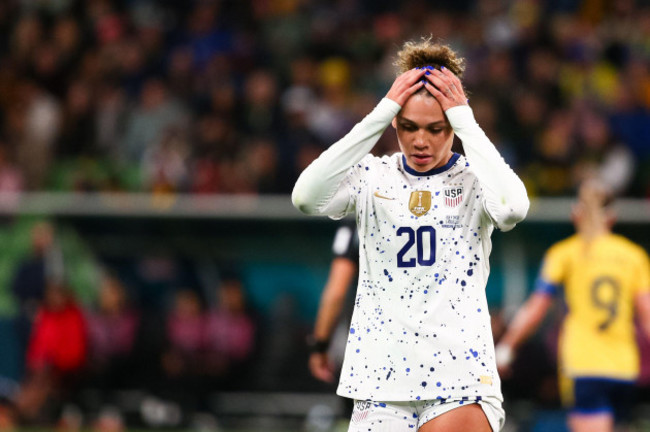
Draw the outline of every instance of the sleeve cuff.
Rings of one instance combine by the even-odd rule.
[[[535,293],[544,293],[549,295],[554,296],[558,293],[560,289],[560,285],[549,282],[539,278],[535,284],[535,290],[534,288]]]
[[[473,111],[469,105],[460,105],[447,109],[445,113],[451,125],[454,129],[466,127],[471,126],[477,124],[473,115]]]
[[[402,107],[394,101],[388,98],[384,97],[378,104],[375,109],[381,113],[384,113],[391,116],[391,118],[398,114]]]

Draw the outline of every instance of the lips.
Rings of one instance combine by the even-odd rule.
[[[428,163],[432,158],[432,156],[431,155],[421,154],[413,154],[412,157],[413,160],[417,163],[421,164]]]

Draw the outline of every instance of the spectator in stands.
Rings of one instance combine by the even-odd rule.
[[[203,353],[203,330],[205,317],[201,300],[196,291],[188,288],[182,288],[176,292],[170,309],[167,314],[165,326],[166,344],[161,357],[162,378],[159,382],[156,391],[161,397],[178,403],[187,412],[192,412],[197,409],[203,384],[201,380],[201,361]]]
[[[134,348],[138,331],[140,318],[138,310],[133,307],[128,296],[126,288],[120,279],[116,275],[106,274],[102,280],[97,301],[97,306],[87,312],[89,343],[88,381],[86,385],[95,387],[106,392],[128,388],[133,385],[134,377],[136,373],[133,356]],[[104,401],[110,403],[110,399]]]
[[[26,72],[28,66],[32,58],[33,54],[41,43],[43,37],[44,27],[42,22],[37,15],[28,13],[18,18],[15,23],[12,29],[13,31],[8,44],[9,52],[8,56],[14,63],[17,70],[21,72]]]
[[[120,150],[122,158],[127,160],[142,161],[144,155],[148,149],[157,147],[170,129],[177,129],[182,132],[187,130],[187,113],[182,103],[171,98],[166,85],[162,79],[156,78],[149,78],[143,85],[138,104],[132,111],[128,117],[125,133]]]
[[[169,128],[166,130],[163,136],[159,142],[144,151],[141,168],[147,190],[155,194],[185,192],[188,188],[190,173],[189,161],[190,145],[185,135],[182,131]]]
[[[226,186],[229,182],[224,168],[232,158],[239,143],[239,138],[234,124],[225,117],[211,112],[201,116],[198,120],[193,144],[194,152],[194,157],[192,173],[192,183],[191,192],[199,194],[208,193],[223,193],[228,191]]]
[[[128,101],[123,88],[119,86],[114,82],[106,81],[97,86],[95,94],[96,98],[95,113],[94,119],[96,136],[93,139],[96,143],[97,148],[101,155],[109,160],[119,160],[119,139],[123,134],[126,121],[127,105]]]
[[[570,194],[574,187],[572,167],[576,156],[576,147],[574,133],[575,122],[573,113],[567,110],[563,112],[559,111],[554,111],[549,119],[545,130],[538,133],[532,154],[535,161],[528,164],[526,171],[526,176],[531,182],[529,186],[534,194],[544,196],[564,196]]]
[[[283,117],[282,117],[279,103],[278,86],[277,78],[268,70],[260,69],[251,72],[245,81],[243,95],[242,94],[243,102],[239,111],[239,118],[240,128],[246,133],[250,135],[263,135],[278,139],[281,135],[285,126]]]
[[[288,185],[282,185],[278,170],[279,156],[277,151],[277,147],[272,139],[265,137],[256,137],[249,140],[244,147],[243,163],[248,168],[246,172],[246,179],[250,184],[252,191],[264,194],[279,194],[288,192]]]
[[[5,432],[11,432],[15,430],[15,414],[9,402],[5,400],[0,400],[0,431]]]
[[[256,321],[246,302],[246,296],[241,278],[233,273],[223,278],[218,288],[216,306],[208,311],[205,322],[204,334],[206,356],[205,368],[208,375],[222,388],[236,388],[246,376],[253,355],[256,349]]]
[[[3,194],[3,207],[10,208],[18,204],[19,197],[24,188],[24,177],[21,170],[16,165],[13,160],[13,155],[8,143],[0,137],[0,193]]]
[[[27,374],[16,397],[16,406],[19,417],[24,421],[28,422],[45,420],[50,422],[52,413],[46,410],[51,403],[58,405],[73,398],[86,361],[87,347],[87,326],[81,310],[70,290],[63,284],[49,283],[46,289],[43,305],[38,312],[28,347],[26,360]]]
[[[88,83],[78,80],[71,83],[66,93],[63,108],[63,116],[61,132],[58,137],[56,150],[57,156],[65,158],[74,158],[80,156],[90,156],[96,154],[95,146],[96,128],[94,108],[94,98],[92,92],[93,88]]]
[[[16,88],[17,103],[11,108],[16,110],[14,136],[17,145],[16,152],[16,160],[21,169],[25,173],[26,187],[31,190],[37,190],[45,187],[48,173],[50,169],[55,148],[55,142],[60,133],[62,115],[60,102],[55,96],[48,92],[35,81],[27,79],[19,83]]]
[[[0,20],[0,61],[4,65],[0,74],[0,130],[16,148],[16,156],[29,189],[49,188],[51,143],[60,143],[72,157],[97,149],[103,150],[96,157],[126,165],[133,162],[138,173],[143,151],[159,141],[172,120],[186,118],[184,128],[200,127],[206,117],[217,116],[230,126],[236,137],[207,157],[198,137],[190,137],[188,163],[199,168],[201,185],[191,191],[226,193],[275,193],[277,188],[259,189],[240,180],[207,188],[203,181],[216,175],[229,181],[244,164],[240,143],[264,137],[277,149],[278,161],[272,168],[278,185],[293,184],[297,169],[314,159],[319,144],[306,135],[296,137],[295,110],[279,109],[280,101],[297,90],[310,92],[310,101],[301,121],[316,138],[330,143],[357,121],[353,109],[371,94],[378,98],[390,84],[391,49],[412,34],[429,34],[459,48],[468,59],[467,86],[473,96],[493,101],[499,123],[494,125],[530,189],[541,196],[572,193],[547,182],[547,173],[539,173],[537,154],[548,142],[540,135],[557,116],[574,115],[582,102],[600,109],[625,150],[631,151],[637,162],[625,193],[635,196],[648,196],[650,189],[648,138],[650,98],[647,91],[650,80],[644,52],[646,6],[634,2],[594,3],[579,9],[579,1],[541,7],[478,1],[436,3],[436,11],[423,2],[388,2],[312,3],[302,6],[257,2],[249,9],[238,4],[165,2],[121,2],[107,0],[94,2],[58,1],[56,6],[26,2],[4,2]],[[79,81],[97,98],[93,111],[75,115],[77,125],[71,132],[68,97],[79,93]],[[86,136],[95,127],[95,139],[85,143],[71,137]],[[576,162],[570,160],[569,167],[555,167],[562,177]],[[44,157],[29,159],[36,147]],[[115,188],[112,181],[98,187]],[[149,102],[138,103],[141,93]],[[143,186],[131,181],[130,186],[138,189]],[[59,124],[63,105],[63,129]],[[87,122],[94,114],[96,124]]]
[[[634,172],[635,164],[634,156],[630,149],[615,139],[606,118],[603,114],[587,108],[577,117],[577,145],[578,155],[574,168],[574,184],[578,184],[586,179],[595,177],[609,186],[613,194],[617,196],[623,195],[629,187]]]
[[[332,142],[343,136],[352,125],[354,120],[348,104],[354,94],[350,88],[352,76],[352,67],[348,61],[342,58],[332,57],[324,60],[318,65],[319,89],[321,95],[310,112],[308,119],[309,128],[324,142]]]
[[[170,375],[195,370],[202,347],[203,327],[203,312],[200,298],[194,290],[188,289],[182,289],[176,293],[172,307],[167,318],[166,330],[169,344],[169,350],[165,360],[170,365],[166,370]]]
[[[18,340],[21,348],[21,353],[25,353],[32,330],[33,323],[44,299],[47,282],[58,282],[62,276],[62,267],[61,252],[55,240],[54,226],[48,222],[42,222],[34,225],[31,230],[31,251],[18,264],[11,282],[11,290],[18,307],[18,314],[16,320]]]

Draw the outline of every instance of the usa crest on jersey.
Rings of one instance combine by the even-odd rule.
[[[448,187],[444,189],[444,203],[446,207],[452,207],[450,208],[457,207],[463,200],[463,187]]]

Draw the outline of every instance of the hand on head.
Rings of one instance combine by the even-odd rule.
[[[425,84],[426,89],[437,99],[444,111],[456,106],[465,105],[469,104],[460,79],[456,76],[448,69],[441,65],[441,69],[426,69],[425,77],[427,80]]]
[[[422,78],[425,74],[425,70],[419,69],[412,69],[400,74],[395,80],[386,96],[387,98],[392,100],[403,107],[409,97],[423,87],[424,84]]]
[[[460,79],[449,70],[443,67],[440,70],[432,67],[424,67],[412,69],[403,73],[396,78],[386,97],[403,106],[409,98],[424,86],[429,92],[433,96],[437,99],[444,111],[455,106],[467,105],[467,99]]]

